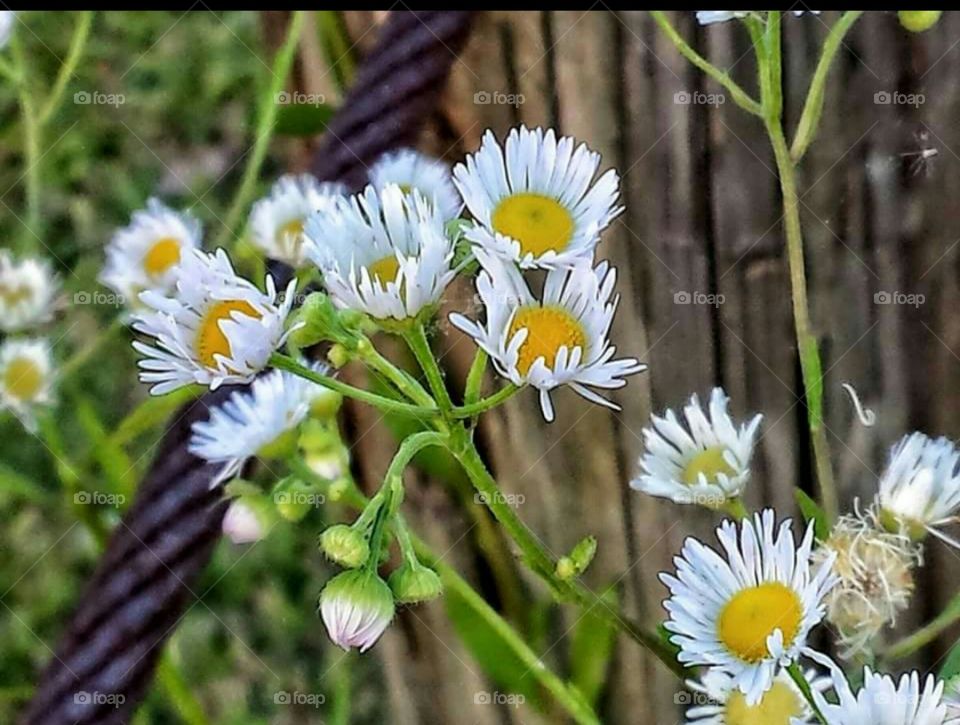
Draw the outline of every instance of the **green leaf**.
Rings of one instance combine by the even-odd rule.
[[[290,101],[280,106],[277,116],[277,122],[275,130],[277,134],[297,137],[318,135],[324,131],[335,110],[332,106],[325,103],[319,103],[297,102],[297,95],[286,93]],[[303,94],[306,100],[310,100],[312,96]]]
[[[111,490],[115,493],[132,494],[135,483],[135,466],[121,446],[111,440],[92,402],[86,397],[77,395],[75,406],[78,420],[90,443],[92,454],[111,485]]]
[[[812,520],[815,522],[815,534],[818,540],[823,541],[829,536],[829,526],[826,515],[821,506],[805,492],[798,488],[794,490],[795,499],[805,520],[808,522]]]
[[[949,651],[945,661],[939,673],[939,677],[943,680],[949,683],[953,679],[960,677],[960,640],[958,640]]]
[[[37,482],[27,477],[5,464],[0,463],[0,490],[37,503],[49,503],[51,499],[50,494]]]
[[[811,337],[803,341],[801,345],[802,366],[807,395],[807,403],[809,407],[811,426],[819,427],[822,423],[823,377],[821,362],[816,340]]]
[[[447,613],[460,639],[493,682],[507,693],[524,695],[527,701],[539,709],[543,709],[543,698],[534,673],[518,656],[497,630],[475,613],[469,601],[460,595],[456,589],[449,587],[445,592],[443,599]]]
[[[599,604],[585,612],[577,624],[573,633],[570,651],[571,669],[571,681],[583,695],[591,707],[595,707],[602,692],[614,651],[616,640],[616,628],[609,619],[601,616],[597,609],[605,605]],[[619,609],[618,598],[615,589],[610,588],[601,596],[607,605],[615,610]]]

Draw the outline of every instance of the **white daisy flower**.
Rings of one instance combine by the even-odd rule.
[[[208,420],[193,423],[189,449],[192,454],[209,461],[227,464],[216,482],[224,480],[236,474],[248,458],[255,456],[266,458],[280,457],[295,445],[297,429],[319,398],[336,394],[315,383],[288,372],[276,370],[255,379],[249,389],[233,393],[227,401],[211,410]],[[315,364],[310,366],[315,371],[325,375],[327,368],[322,365]]]
[[[30,329],[51,319],[55,301],[59,286],[59,281],[48,263],[44,260],[28,258],[18,262],[6,251],[0,251],[0,330],[7,332],[18,332]]]
[[[390,184],[396,184],[406,193],[416,190],[435,205],[444,221],[448,221],[459,217],[463,203],[453,183],[449,166],[443,162],[420,153],[412,149],[403,149],[382,155],[369,171],[370,183],[380,191]]]
[[[189,214],[178,212],[166,206],[156,198],[150,198],[146,209],[134,212],[129,225],[116,231],[106,249],[106,262],[99,280],[116,292],[134,309],[139,308],[139,294],[147,289],[165,293],[172,290],[176,277],[176,268],[187,250],[201,247],[201,227],[199,222]]]
[[[733,678],[735,687],[746,696],[746,705],[756,705],[783,668],[811,650],[806,647],[807,634],[825,617],[824,599],[836,580],[830,569],[830,558],[812,572],[810,561],[814,533],[812,522],[798,548],[788,518],[777,527],[772,509],[743,520],[738,534],[737,525],[728,519],[716,530],[725,558],[693,537],[686,539],[680,556],[675,558],[676,575],[664,573],[659,576],[672,594],[663,604],[670,616],[663,626],[672,634],[669,640],[680,648],[677,660],[688,666],[706,665],[727,673]]]
[[[860,690],[854,693],[842,671],[833,664],[832,669],[833,686],[839,701],[835,704],[831,703],[819,692],[813,692],[814,700],[829,725],[958,725],[960,719],[950,711],[943,697],[944,683],[931,674],[927,676],[922,683],[918,671],[903,674],[897,682],[889,675],[876,673],[865,666],[863,684]]]
[[[730,498],[741,496],[750,475],[750,461],[762,415],[757,415],[737,428],[727,411],[729,398],[719,386],[711,392],[708,416],[704,411],[697,396],[693,395],[683,410],[686,425],[682,424],[673,410],[667,410],[664,417],[652,416],[652,425],[643,429],[645,452],[640,461],[641,473],[631,481],[631,488],[656,496],[667,498],[677,503],[694,503],[714,508],[722,507]]]
[[[332,211],[312,215],[307,224],[307,255],[321,270],[324,284],[335,304],[342,308],[361,311],[379,319],[391,318],[400,320],[414,317],[424,309],[438,304],[444,291],[456,274],[451,266],[454,250],[439,212],[417,190],[405,195],[398,185],[389,185],[379,192],[372,186],[348,199],[339,199]]]
[[[346,195],[346,187],[338,183],[320,183],[312,174],[282,176],[273,186],[270,195],[254,204],[249,220],[249,226],[252,242],[270,258],[282,261],[297,269],[302,268],[307,262],[304,250],[304,228],[307,219],[312,213],[327,211],[334,207],[334,199]]]
[[[5,48],[9,42],[16,20],[16,12],[10,10],[0,11],[0,49]]]
[[[804,725],[817,722],[803,694],[787,673],[783,672],[777,675],[770,689],[765,692],[757,704],[748,705],[744,696],[736,687],[733,676],[719,670],[710,669],[697,681],[688,680],[686,684],[693,692],[694,706],[686,710],[686,725]],[[818,676],[812,668],[803,674],[813,691],[824,692],[831,687],[831,678]]]
[[[486,132],[479,150],[454,168],[454,181],[476,223],[464,233],[471,243],[527,268],[555,268],[571,266],[579,258],[591,258],[602,231],[623,209],[616,205],[619,189],[619,177],[612,168],[594,181],[602,157],[583,144],[575,147],[575,139],[568,137],[557,139],[553,130],[521,128],[511,130],[502,149],[491,131]]]
[[[236,275],[225,251],[220,249],[213,255],[198,250],[190,250],[178,267],[175,296],[170,299],[155,291],[142,292],[140,299],[148,309],[134,314],[134,330],[156,339],[155,345],[133,342],[135,349],[147,357],[139,362],[141,382],[155,383],[150,392],[158,396],[194,382],[216,389],[223,383],[247,383],[267,365],[269,357],[285,340],[284,324],[294,300],[295,279],[286,289],[283,301],[279,302],[272,276],[266,278],[267,292],[263,293],[255,285]]]
[[[0,345],[0,409],[7,409],[17,416],[27,429],[33,432],[36,428],[35,412],[38,407],[49,404],[52,400],[52,393],[54,370],[50,345],[43,339],[25,339],[23,340],[9,340]]]
[[[876,503],[879,508],[879,518],[885,527],[897,533],[904,533],[918,541],[928,532],[960,549],[960,543],[939,531],[937,527],[956,521],[960,500],[960,452],[953,443],[945,438],[932,439],[920,433],[913,433],[905,437],[892,448],[887,468],[880,480]]]
[[[749,14],[748,11],[725,11],[712,10],[708,11],[696,11],[696,19],[700,25],[706,25],[724,22],[735,19],[740,19],[745,17]]]
[[[475,284],[486,311],[486,326],[458,314],[450,315],[451,322],[473,338],[490,356],[499,374],[519,385],[530,384],[539,390],[543,415],[548,422],[555,418],[550,393],[557,386],[568,385],[588,400],[615,409],[620,407],[588,388],[618,389],[626,384],[625,377],[645,370],[647,366],[632,358],[612,359],[616,351],[607,338],[619,297],[613,295],[616,271],[604,261],[594,269],[585,260],[570,269],[555,269],[547,273],[541,298],[535,297],[517,268],[512,264],[478,250],[477,255],[483,266]]]

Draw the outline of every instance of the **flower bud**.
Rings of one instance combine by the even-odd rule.
[[[269,502],[261,495],[247,495],[233,500],[228,509],[222,522],[222,532],[235,544],[243,544],[252,543],[263,539],[274,523],[276,518],[269,513]]]
[[[916,11],[904,11],[900,10],[898,14],[899,21],[904,28],[915,33],[923,32],[933,27],[939,20],[943,12],[938,10]]]
[[[323,501],[322,496],[310,485],[294,477],[288,477],[278,483],[273,490],[273,500],[280,515],[288,521],[295,522],[301,521],[315,504]]]
[[[320,614],[331,640],[346,651],[356,646],[363,653],[378,640],[394,616],[395,606],[390,588],[375,572],[367,570],[354,570],[341,573],[329,581],[320,594],[319,601]]]
[[[300,326],[294,328],[290,335],[290,340],[292,344],[299,348],[309,347],[322,341],[335,339],[340,326],[338,318],[338,313],[329,296],[322,292],[314,292],[307,296],[299,310],[296,321]]]
[[[343,524],[337,524],[328,528],[320,535],[319,542],[321,550],[332,561],[344,567],[353,569],[362,566],[370,556],[369,544],[363,534],[351,527]]]
[[[443,587],[439,577],[432,569],[422,565],[405,563],[391,574],[389,578],[389,584],[398,603],[407,604],[413,604],[433,599],[439,596],[442,592]]]
[[[351,361],[351,354],[342,344],[333,344],[330,348],[327,354],[327,358],[330,363],[335,369],[340,369]]]

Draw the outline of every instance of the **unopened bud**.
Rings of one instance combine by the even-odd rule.
[[[276,520],[275,515],[271,515],[269,503],[262,495],[250,495],[234,499],[227,510],[222,523],[222,532],[235,544],[244,544],[256,542],[264,538]]]
[[[319,606],[322,619],[332,641],[346,651],[356,646],[363,653],[377,641],[393,618],[395,610],[394,600],[390,588],[375,572],[368,570],[354,570],[341,573],[329,581],[320,594]]]
[[[391,574],[389,578],[389,583],[397,602],[404,604],[413,604],[430,600],[440,596],[443,588],[439,576],[431,569],[423,565],[406,563]]]
[[[319,541],[321,550],[332,561],[344,567],[353,569],[361,566],[366,562],[370,555],[369,545],[364,535],[350,526],[342,524],[337,524],[326,529],[321,535]]]
[[[932,10],[922,11],[906,11],[900,10],[898,14],[899,21],[904,28],[914,33],[923,32],[933,27],[939,20],[943,11]]]

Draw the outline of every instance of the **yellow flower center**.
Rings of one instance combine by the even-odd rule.
[[[368,265],[367,268],[370,274],[372,280],[377,281],[384,289],[389,282],[395,282],[398,276],[400,267],[399,262],[395,255],[388,255]]]
[[[739,591],[721,610],[717,625],[719,638],[731,652],[746,662],[757,662],[769,656],[766,640],[777,628],[782,631],[784,646],[790,646],[799,630],[803,612],[799,597],[792,589],[778,582],[770,582]]]
[[[287,222],[279,227],[276,234],[277,242],[281,244],[289,243],[292,240],[296,245],[302,240],[305,224],[304,218],[296,218]]]
[[[519,350],[517,368],[521,375],[526,375],[536,360],[542,357],[548,368],[553,368],[557,354],[561,347],[567,347],[571,354],[575,347],[586,348],[586,334],[581,324],[565,308],[554,306],[543,307],[537,306],[518,308],[508,331],[507,339],[510,340],[521,329],[527,329],[528,333]]]
[[[682,474],[683,482],[689,485],[698,484],[700,473],[704,474],[709,484],[715,482],[720,473],[731,476],[735,473],[734,469],[730,466],[724,458],[725,448],[721,446],[714,446],[703,450],[691,459],[684,469]]]
[[[232,352],[229,340],[221,328],[220,322],[231,319],[231,313],[236,312],[257,319],[261,319],[261,314],[255,310],[251,304],[242,300],[224,300],[213,303],[203,317],[197,330],[195,344],[198,358],[204,365],[210,368],[217,368],[216,355],[231,356]]]
[[[561,251],[566,247],[572,237],[574,222],[571,213],[555,199],[537,193],[520,193],[505,198],[498,204],[492,215],[492,224],[496,231],[519,242],[522,254],[530,253],[535,256],[539,256],[550,250]]]
[[[14,285],[8,286],[0,285],[0,300],[10,306],[14,306],[27,299],[31,296],[31,290],[29,286],[25,285]]]
[[[802,717],[806,711],[803,701],[791,687],[783,682],[775,682],[756,705],[752,706],[747,705],[745,696],[735,689],[727,700],[724,711],[724,725],[790,725],[791,718]]]
[[[33,400],[39,393],[43,384],[43,371],[32,359],[25,357],[12,359],[6,366],[3,382],[5,390],[12,396],[20,400],[27,401]]]
[[[181,250],[180,243],[177,239],[170,237],[165,237],[156,241],[144,256],[143,261],[144,269],[150,277],[157,277],[163,274],[172,266],[179,262]]]

